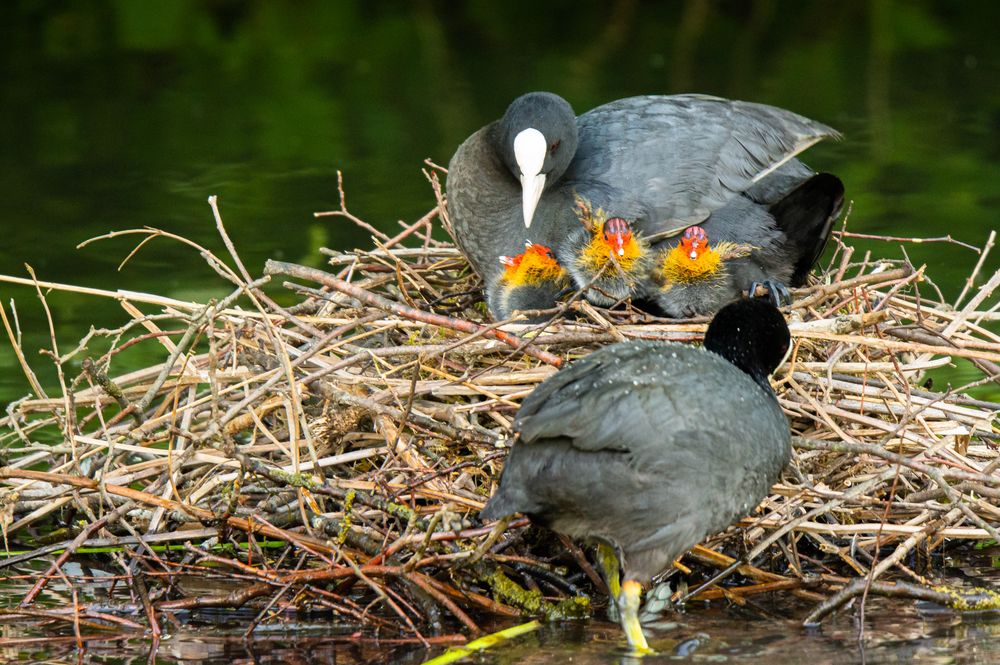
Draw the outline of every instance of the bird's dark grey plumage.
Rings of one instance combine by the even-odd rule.
[[[562,179],[567,183],[605,182],[616,190],[611,195],[617,203],[644,207],[647,215],[633,220],[639,230],[648,235],[668,229],[700,223],[739,194],[750,190],[772,173],[781,172],[774,182],[807,178],[813,173],[793,157],[824,138],[840,138],[838,131],[792,112],[772,106],[700,95],[630,97],[606,104],[580,116],[578,123],[580,140],[576,155]]]
[[[841,212],[844,200],[844,187],[840,179],[830,173],[821,173],[799,182],[796,187],[768,207],[769,214],[774,217],[784,237],[789,256],[795,258],[788,284],[792,286],[803,286],[811,269],[821,256],[830,236],[834,222]]]
[[[487,291],[487,301],[496,318],[501,320],[509,318],[519,311],[552,309],[555,304],[560,293],[566,289],[568,282],[564,280],[554,280],[532,285],[525,285],[513,286],[504,284],[498,280],[494,288]],[[545,320],[550,317],[528,317],[525,322],[530,323],[536,323]]]
[[[749,512],[767,493],[791,454],[788,424],[767,382],[767,376],[779,364],[790,339],[783,318],[774,307],[761,301],[742,301],[721,309],[705,339],[708,350],[667,342],[634,341],[607,346],[550,377],[525,399],[514,423],[521,437],[509,453],[499,488],[480,515],[492,520],[518,511],[568,536],[601,540],[621,548],[625,578],[645,583],[689,548]]]
[[[793,157],[823,138],[838,136],[836,130],[776,107],[699,95],[647,96],[621,99],[574,118],[570,105],[552,93],[528,93],[515,100],[501,119],[476,132],[460,146],[450,162],[447,185],[449,213],[457,242],[487,285],[501,274],[495,257],[514,252],[526,239],[553,247],[559,254],[559,244],[578,223],[573,208],[576,193],[613,214],[633,221],[636,230],[646,235],[698,223],[745,191],[753,193],[750,198],[766,204],[813,174]],[[541,131],[549,148],[541,172],[547,177],[530,229],[524,229],[519,169],[513,150],[513,137],[529,126]],[[728,223],[738,225],[741,221],[733,215]]]

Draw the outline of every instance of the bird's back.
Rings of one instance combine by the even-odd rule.
[[[609,346],[551,377],[525,400],[516,421],[522,437],[509,454],[499,490],[482,513],[486,519],[520,511],[560,532],[575,537],[595,537],[620,545],[640,577],[657,573],[664,557],[674,558],[708,534],[720,530],[751,509],[767,491],[789,457],[788,424],[775,400],[749,377],[717,355],[691,347],[667,343],[633,342]]]
[[[565,178],[568,182],[594,180],[614,184],[620,201],[638,201],[652,208],[651,217],[640,226],[648,235],[673,226],[696,223],[785,164],[820,139],[840,137],[836,130],[797,114],[772,106],[699,95],[630,97],[603,105],[578,117],[580,144]],[[783,170],[788,174],[805,176],[810,172],[800,165]]]

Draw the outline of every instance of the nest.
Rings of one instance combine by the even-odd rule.
[[[109,292],[133,317],[123,328],[93,333],[67,355],[48,354],[60,369],[61,394],[49,397],[34,377],[6,310],[0,310],[33,393],[9,406],[3,422],[0,515],[8,557],[0,562],[8,579],[22,573],[34,584],[19,608],[4,613],[39,617],[34,601],[47,584],[81,583],[60,570],[68,556],[109,547],[127,593],[46,612],[46,617],[120,630],[159,630],[165,616],[203,608],[251,607],[249,629],[289,612],[324,611],[386,637],[434,643],[463,640],[496,618],[584,616],[606,604],[605,587],[588,560],[587,547],[515,519],[493,545],[476,514],[496,487],[519,401],[558,367],[609,343],[637,337],[698,343],[708,321],[659,319],[627,306],[598,310],[577,297],[559,307],[545,324],[490,323],[482,303],[480,283],[455,247],[430,235],[435,221],[448,226],[435,173],[429,173],[439,205],[391,238],[341,209],[333,212],[374,232],[372,249],[333,253],[325,270],[271,260],[258,280],[244,268],[212,203],[229,262],[194,246],[235,290],[219,302],[195,303],[128,291]],[[795,457],[780,481],[753,514],[684,556],[671,572],[675,598],[720,599],[740,603],[757,594],[791,595],[808,602],[801,620],[814,623],[862,592],[927,598],[955,607],[996,607],[992,593],[932,586],[934,551],[998,538],[1000,483],[994,419],[1000,404],[972,398],[967,390],[1000,377],[1000,337],[983,325],[994,316],[986,300],[1000,281],[1000,273],[972,287],[994,239],[991,235],[958,302],[948,305],[920,269],[904,261],[856,259],[847,230],[839,232],[833,259],[813,285],[797,290],[788,314],[793,341],[792,358],[773,376],[778,398],[793,427]],[[961,358],[974,364],[982,378],[963,388],[936,391],[921,384],[926,373]],[[121,374],[119,353],[138,345],[161,359],[154,365]],[[108,338],[110,351],[91,358],[92,336]],[[281,275],[284,296],[261,286]],[[44,302],[43,288],[68,288],[31,280]],[[169,233],[137,229],[144,241]]]

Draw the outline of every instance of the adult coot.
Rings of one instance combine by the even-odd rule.
[[[554,306],[560,293],[568,287],[569,283],[566,272],[556,259],[551,249],[546,246],[529,242],[522,253],[514,256],[500,256],[499,261],[503,267],[503,271],[498,279],[487,290],[487,302],[490,310],[497,319],[510,318],[517,310],[530,310],[547,309]]]
[[[812,176],[770,205],[759,203],[742,194],[711,214],[704,224],[686,229],[680,238],[657,243],[649,280],[644,283],[644,295],[655,303],[664,314],[673,317],[686,317],[712,314],[724,305],[755,289],[755,284],[767,285],[776,303],[789,298],[786,286],[803,286],[810,270],[821,254],[843,202],[843,185],[836,176],[824,173]]]
[[[645,96],[622,99],[596,108],[578,118],[564,98],[545,92],[532,92],[515,99],[501,118],[476,132],[459,147],[450,162],[447,181],[448,209],[456,241],[487,285],[500,274],[497,256],[516,254],[525,238],[559,250],[559,244],[578,223],[573,208],[577,193],[616,216],[630,220],[645,236],[700,223],[740,193],[753,193],[752,199],[767,205],[813,174],[793,157],[822,138],[839,136],[832,128],[776,107],[699,95]]]
[[[647,649],[637,615],[642,586],[705,536],[720,531],[751,510],[767,493],[791,455],[789,427],[767,378],[781,362],[791,340],[783,317],[771,303],[754,299],[733,303],[720,310],[707,330],[704,349],[666,342],[634,341],[604,347],[549,378],[525,399],[514,423],[521,437],[508,456],[498,489],[481,513],[482,519],[497,519],[517,512],[570,537],[594,539],[617,548],[625,577],[617,600],[623,627],[631,646],[640,652]]]

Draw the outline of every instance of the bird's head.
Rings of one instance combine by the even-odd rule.
[[[711,246],[706,232],[701,226],[691,226],[684,230],[680,243],[664,254],[660,267],[663,278],[667,284],[695,282],[716,275],[722,266],[722,257],[719,251]]]
[[[502,278],[505,283],[511,287],[536,285],[548,281],[559,281],[565,277],[565,271],[556,259],[551,249],[544,245],[526,242],[525,251],[515,256],[500,256],[499,260],[504,267]]]
[[[629,222],[621,217],[613,217],[604,222],[603,229],[604,242],[610,246],[611,254],[617,257],[624,257],[626,252],[625,248],[635,244]]]
[[[588,270],[595,272],[602,270],[609,261],[613,260],[623,272],[630,273],[639,267],[648,247],[633,233],[630,221],[620,217],[606,218],[604,211],[600,209],[587,212],[587,221],[582,223],[591,229],[592,237],[579,258]]]
[[[530,228],[539,201],[544,190],[559,180],[574,156],[578,143],[578,132],[575,115],[570,105],[563,99],[551,93],[533,92],[521,96],[513,101],[499,122],[500,153],[512,173],[520,182],[522,193],[522,214],[525,227]]]
[[[679,247],[680,250],[684,253],[688,260],[696,262],[709,248],[707,233],[701,226],[693,226],[685,229]]]

